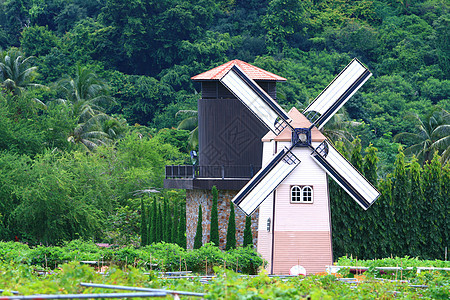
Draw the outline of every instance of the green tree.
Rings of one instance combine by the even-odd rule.
[[[213,242],[216,247],[219,247],[219,237],[218,216],[218,191],[216,187],[217,186],[213,186],[211,191],[213,199],[212,200],[211,216],[210,231],[210,242]]]
[[[423,166],[424,171],[422,176],[424,201],[425,205],[423,215],[425,221],[422,228],[425,235],[425,241],[426,245],[422,250],[422,257],[429,259],[434,259],[443,256],[445,244],[443,244],[442,231],[445,221],[448,216],[445,209],[448,199],[442,199],[441,194],[441,182],[442,166],[439,160],[439,156],[435,155],[431,161]]]
[[[251,229],[252,223],[251,216],[246,216],[246,220],[244,232],[244,236],[243,247],[250,246],[254,247],[253,246],[253,242],[252,227]]]
[[[202,208],[200,203],[199,207],[198,220],[197,222],[196,233],[195,235],[193,248],[196,249],[197,249],[201,248],[203,243],[202,240],[203,236],[202,235]]]
[[[193,150],[198,148],[198,112],[194,110],[181,110],[176,113],[175,117],[181,116],[185,116],[187,118],[185,118],[178,124],[177,129],[180,130],[188,130],[190,131],[189,135],[189,139],[188,142],[191,149]]]
[[[74,78],[69,76],[60,80],[57,84],[57,88],[62,94],[64,98],[58,100],[69,105],[72,109],[73,113],[79,120],[81,122],[85,121],[98,114],[103,112],[108,105],[115,102],[113,98],[109,96],[109,86],[102,80],[90,69],[77,65]]]
[[[151,242],[154,243],[155,243],[159,242],[158,237],[158,209],[157,204],[156,197],[153,199],[152,216],[151,226],[152,230],[152,238]]]
[[[416,257],[420,256],[420,250],[426,246],[422,230],[421,231],[422,224],[427,222],[427,220],[423,219],[424,213],[424,202],[422,186],[422,177],[421,177],[423,170],[415,157],[413,157],[408,169],[410,184],[409,198],[407,210],[408,216],[406,219],[408,220],[409,244],[409,255]]]
[[[225,248],[226,250],[235,249],[236,247],[236,229],[235,216],[234,205],[232,202],[230,205],[230,212],[227,230],[226,242],[226,246]]]
[[[187,245],[186,236],[186,214],[184,210],[180,207],[180,220],[178,228],[178,236],[177,241],[178,245],[184,249],[186,249]]]
[[[180,210],[177,205],[178,204],[174,204],[173,209],[173,221],[171,226],[172,228],[171,234],[172,232],[171,238],[171,242],[174,243],[178,244],[178,236],[179,236],[178,232],[180,220],[180,215],[179,210]]]
[[[4,51],[0,52],[0,81],[3,88],[15,95],[21,95],[26,88],[43,88],[44,86],[33,82],[33,81],[37,75],[37,67],[33,66],[30,66],[31,60],[34,58],[30,56],[26,58],[22,55],[21,51],[16,48],[12,48],[8,51]]]
[[[148,244],[148,227],[147,222],[148,218],[145,207],[144,202],[142,197],[141,199],[141,246],[144,246]]]
[[[392,202],[393,200],[393,219],[395,231],[393,232],[392,241],[392,246],[395,250],[395,255],[402,257],[409,254],[408,252],[410,239],[408,227],[409,223],[409,208],[410,204],[408,190],[409,192],[409,184],[406,167],[405,158],[402,149],[399,149],[399,153],[394,164],[395,165],[393,177]]]
[[[305,11],[303,2],[299,0],[270,0],[267,13],[263,18],[262,23],[267,32],[270,52],[275,53],[282,52],[283,48],[288,45],[289,39],[296,33],[301,33],[304,25],[304,18]]]
[[[409,115],[415,124],[415,133],[404,132],[399,134],[394,137],[396,141],[405,142],[408,146],[405,150],[405,154],[410,155],[414,154],[422,164],[431,161],[435,152],[442,156],[442,162],[444,163],[450,159],[450,114],[444,110],[436,110],[429,114],[422,120],[417,114],[413,113]]]

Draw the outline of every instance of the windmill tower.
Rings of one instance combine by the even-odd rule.
[[[324,271],[325,266],[332,264],[332,252],[329,195],[327,176],[332,178],[365,210],[379,197],[379,193],[326,139],[319,131],[326,123],[368,79],[372,74],[355,58],[302,113],[294,108],[288,114],[265,92],[237,66],[233,66],[220,80],[270,131],[263,139],[263,167],[240,191],[232,200],[245,214],[250,215],[259,207],[258,250],[269,263],[268,269],[271,274],[288,274],[291,267],[300,263],[310,273]]]

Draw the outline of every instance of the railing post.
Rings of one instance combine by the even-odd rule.
[[[195,179],[195,167],[197,166],[193,165],[192,168],[192,178]]]
[[[225,174],[224,165],[221,166],[222,180],[225,178]]]
[[[174,178],[174,165],[171,165],[171,178]]]

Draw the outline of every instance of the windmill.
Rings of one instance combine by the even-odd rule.
[[[379,193],[333,146],[319,131],[327,122],[369,78],[372,74],[355,57],[301,114],[295,107],[288,114],[262,89],[237,66],[233,66],[220,80],[270,131],[263,139],[263,167],[239,192],[232,200],[246,215],[251,215],[259,206],[258,243],[258,250],[269,263],[269,271],[273,274],[287,274],[291,267],[300,263],[310,273],[319,272],[332,263],[331,228],[328,183],[327,175],[333,178],[365,211],[379,197]]]

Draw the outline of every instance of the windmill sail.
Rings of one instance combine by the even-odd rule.
[[[352,166],[332,145],[324,141],[318,146],[312,154],[312,158],[355,200],[365,211],[376,201],[380,194],[372,184],[359,173],[357,169]]]
[[[289,126],[290,118],[284,111],[255,81],[250,78],[235,64],[220,80],[225,87],[237,97],[244,105],[248,107],[253,114],[269,129],[277,135],[287,126]]]
[[[319,95],[305,110],[303,114],[320,130],[325,124],[348,100],[370,77],[373,74],[365,67],[355,57],[340,73]]]
[[[286,148],[281,151],[263,168],[254,176],[234,198],[232,201],[247,215],[252,214],[259,206],[278,186],[295,168],[300,162],[298,159],[289,149]]]

